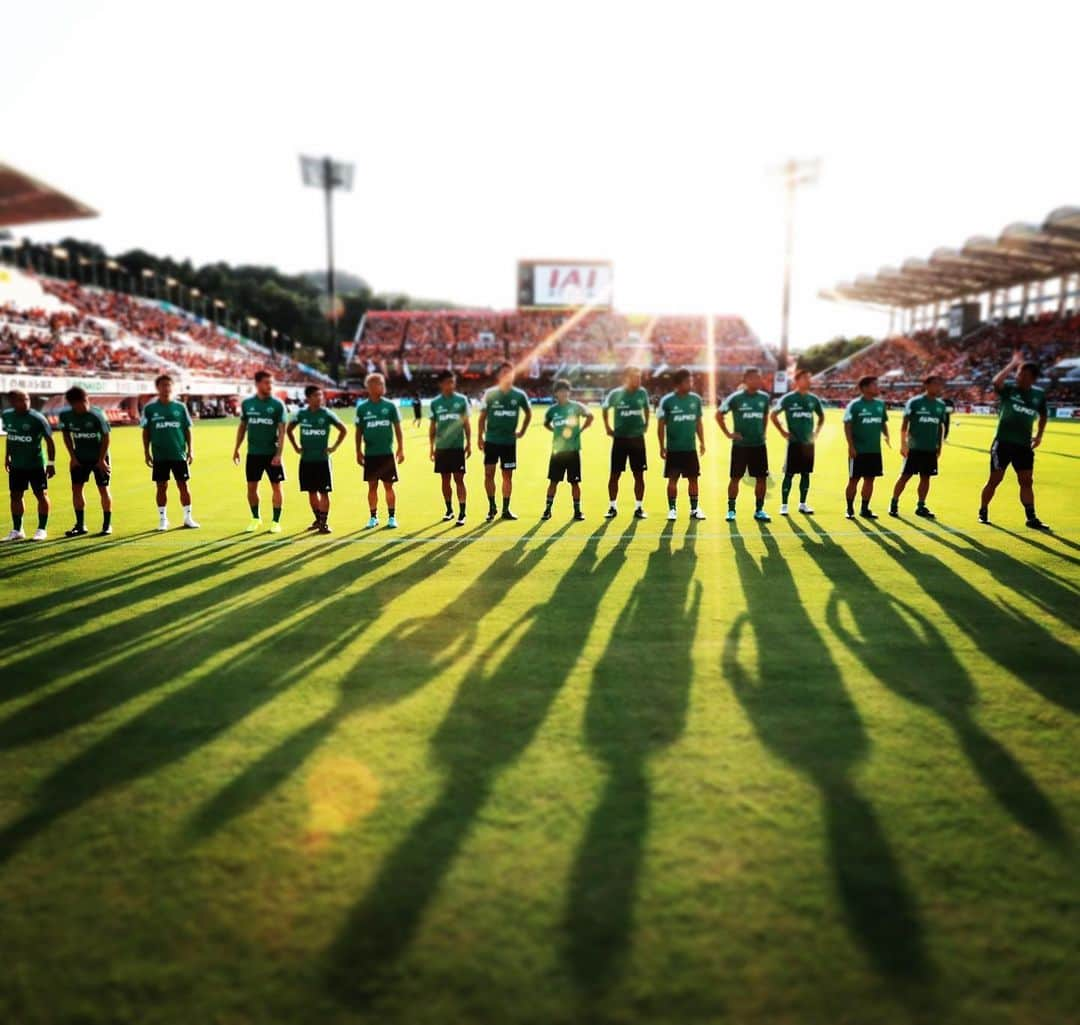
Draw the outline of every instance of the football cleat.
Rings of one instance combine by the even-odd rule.
[[[6,541],[14,541],[25,540],[26,536],[24,531],[20,529],[12,529],[4,539]]]
[[[806,503],[801,502],[798,507],[798,511],[805,515],[814,515],[814,510]]]
[[[1028,528],[1045,532],[1051,532],[1051,528],[1036,517],[1026,520],[1026,525]]]
[[[200,524],[192,518],[194,517],[188,516],[184,519],[182,526],[186,529],[200,529]]]
[[[572,519],[579,522],[584,521],[586,518],[583,512],[579,510],[574,513]]]
[[[282,524],[278,521],[273,521],[269,527],[268,532],[272,534],[278,534],[282,533]]]
[[[485,522],[489,523],[495,520],[497,516],[497,510],[493,507],[489,509],[489,510],[485,518]]]
[[[74,537],[86,535],[90,532],[84,526],[74,526],[65,532],[64,537]]]
[[[617,517],[617,508],[614,506],[610,506],[604,514],[606,519],[611,519]]]
[[[167,531],[170,525],[168,519],[164,517],[159,519],[159,523],[157,529],[159,531]]]
[[[893,504],[889,507],[888,513],[891,517],[900,518],[899,510],[897,505]],[[915,515],[920,515],[917,511]]]
[[[514,521],[518,520],[518,516],[508,509],[501,514],[501,517],[503,520]]]
[[[669,508],[666,519],[669,521],[677,521],[677,511],[673,508]]]
[[[47,539],[47,532],[45,528],[38,528],[31,536],[30,541],[43,541]]]
[[[978,521],[982,524],[989,524],[990,522],[988,512],[988,510],[984,509],[980,509],[978,515]]]
[[[451,510],[447,510],[444,514],[441,519],[442,522],[449,522],[455,518],[453,513]]]
[[[707,518],[703,511],[699,508],[690,511],[690,520],[705,521]]]
[[[319,522],[316,528],[318,533],[325,535],[332,533],[332,529],[328,523]]]
[[[252,518],[244,529],[244,533],[255,533],[262,527],[262,519]]]
[[[109,536],[113,533],[111,524],[107,526],[103,526],[100,532],[99,531],[99,536]]]
[[[379,521],[377,515],[371,515],[366,525],[366,529],[373,529],[379,527]]]
[[[784,503],[779,506],[779,514],[783,516],[789,516],[788,504]]]
[[[540,517],[542,521],[550,520],[552,516],[551,508],[545,508]]]
[[[845,515],[847,520],[853,520],[856,518],[853,510],[848,510]]]
[[[397,529],[398,525],[396,517],[391,515],[392,516],[388,516],[386,527],[388,529]]]
[[[877,515],[872,512],[869,508],[861,510],[859,515],[863,518],[872,520],[876,520],[878,519]]]
[[[466,523],[466,519],[464,515],[458,517],[455,521],[454,526],[464,526]]]
[[[320,529],[321,523],[320,519],[316,519],[305,529],[308,531],[316,531]]]
[[[763,509],[759,510],[756,510],[753,517],[755,521],[764,522],[771,522],[771,518],[767,512]]]
[[[917,507],[915,514],[918,517],[932,520],[936,519],[935,515],[928,508],[924,507]]]
[[[647,514],[643,508],[636,508],[633,514],[634,518],[639,520],[647,518]]]

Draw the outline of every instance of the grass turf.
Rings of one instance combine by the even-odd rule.
[[[470,526],[448,529],[422,435],[409,424],[397,532],[366,533],[358,470],[340,453],[329,539],[301,533],[310,518],[291,469],[283,537],[238,534],[248,518],[241,473],[230,464],[233,424],[199,424],[192,486],[202,531],[157,534],[152,488],[131,429],[115,433],[117,535],[0,548],[0,908],[0,1020],[16,1023],[507,1022],[1060,1022],[1078,1020],[1080,921],[1078,742],[1080,533],[1077,426],[1052,422],[1037,461],[1038,511],[1059,533],[1025,534],[1011,476],[993,504],[994,528],[973,522],[993,423],[961,416],[930,498],[940,522],[915,521],[913,483],[900,522],[883,517],[899,457],[888,453],[873,525],[843,519],[844,444],[835,412],[820,443],[814,518],[794,516],[759,528],[745,487],[734,529],[722,521],[727,449],[710,423],[702,493],[708,522],[667,524],[654,439],[647,521],[634,523],[625,493],[617,521],[603,523],[607,439],[586,434],[585,524],[571,524],[565,484],[551,522],[539,526],[548,436],[535,428],[522,444],[515,505],[522,521],[483,527],[479,460],[470,465]],[[66,481],[54,486],[53,536],[69,524]]]

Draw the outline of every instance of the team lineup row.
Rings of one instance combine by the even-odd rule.
[[[308,494],[313,520],[308,529],[330,534],[331,456],[347,438],[348,428],[324,403],[320,387],[306,388],[307,406],[289,417],[283,403],[273,395],[273,377],[264,370],[255,376],[255,395],[242,401],[233,459],[239,466],[244,443],[250,533],[261,529],[259,485],[265,475],[272,489],[271,533],[280,533],[285,475],[282,454],[286,440],[299,455],[299,489]],[[826,418],[822,404],[810,390],[810,373],[798,371],[793,389],[773,404],[756,369],[747,369],[740,388],[722,401],[716,413],[717,424],[731,443],[727,520],[734,520],[740,481],[747,475],[755,480],[755,520],[769,522],[764,506],[769,469],[766,441],[770,421],[787,443],[782,479],[780,514],[788,515],[790,494],[798,477],[800,513],[813,514],[808,498],[817,438]],[[988,506],[1009,465],[1015,470],[1028,527],[1049,529],[1036,517],[1032,481],[1035,450],[1041,442],[1047,419],[1045,395],[1034,386],[1040,368],[1016,355],[993,381],[1001,406],[988,477],[980,499],[979,520],[989,522]],[[514,367],[505,363],[482,403],[477,426],[477,446],[483,453],[487,519],[518,519],[511,509],[517,442],[529,427],[533,412],[527,394],[514,386]],[[37,498],[38,526],[31,539],[46,540],[50,505],[47,482],[55,475],[55,445],[50,424],[21,391],[14,391],[12,408],[3,412],[13,525],[5,540],[23,540],[24,494],[30,489]],[[142,409],[143,455],[155,481],[160,530],[168,530],[167,499],[169,480],[175,481],[183,511],[183,527],[195,529],[189,481],[194,454],[191,418],[185,405],[173,399],[173,379],[163,374],[156,382],[157,397]],[[690,518],[705,519],[699,504],[700,456],[705,454],[704,404],[687,369],[673,374],[673,389],[656,406],[657,437],[667,485],[668,520],[676,520],[679,480],[686,478]],[[397,528],[395,486],[405,455],[399,407],[385,397],[384,377],[371,373],[365,383],[369,395],[356,406],[355,452],[368,488],[369,528],[379,527],[379,489],[382,485],[389,528]],[[58,420],[69,457],[75,524],[65,536],[86,535],[84,488],[92,476],[101,496],[104,535],[111,534],[110,428],[102,411],[90,405],[84,389],[70,388]],[[620,478],[629,469],[633,479],[636,518],[645,518],[646,435],[652,410],[638,368],[628,367],[622,385],[605,396],[601,416],[612,446],[606,518],[616,517]],[[429,456],[440,479],[446,522],[466,522],[466,460],[471,456],[473,436],[468,399],[456,391],[455,375],[446,370],[430,407]],[[942,378],[930,376],[923,393],[906,403],[901,423],[902,470],[894,486],[889,512],[896,517],[901,496],[911,478],[918,477],[916,516],[935,518],[925,502],[950,425]],[[861,497],[860,517],[877,519],[870,506],[876,478],[883,476],[882,441],[891,446],[887,410],[874,376],[859,381],[859,395],[843,412],[848,453],[847,518],[855,518],[855,496]],[[553,435],[544,518],[549,520],[559,483],[570,485],[574,520],[585,520],[581,505],[581,438],[596,419],[586,407],[572,399],[570,383],[559,380],[542,425]],[[496,499],[496,472],[501,471],[501,514]]]

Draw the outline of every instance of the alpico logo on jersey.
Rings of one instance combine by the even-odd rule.
[[[328,433],[328,429],[312,425],[301,425],[301,433],[302,437],[325,437]]]
[[[1017,414],[1033,418],[1037,416],[1038,412],[1034,409],[1021,403],[1013,398],[1011,403],[1013,412]]]
[[[9,432],[7,435],[8,442],[31,444],[35,441],[34,435],[22,435]]]
[[[391,420],[387,418],[376,418],[365,416],[365,429],[372,428],[391,427]]]
[[[494,407],[490,414],[493,417],[511,417],[516,418],[518,415],[518,411],[516,407],[507,408],[499,407]]]
[[[181,429],[181,423],[177,420],[163,420],[159,419],[154,422],[155,429]]]
[[[71,430],[69,433],[74,440],[99,440],[100,436],[100,432],[96,431],[87,431]]]
[[[696,421],[698,417],[697,413],[692,411],[689,412],[677,411],[672,414],[671,418],[672,422]]]
[[[788,413],[792,419],[812,419],[813,415],[812,410],[797,407],[789,410]]]
[[[262,416],[251,416],[247,417],[248,426],[275,426],[276,422],[272,417]]]

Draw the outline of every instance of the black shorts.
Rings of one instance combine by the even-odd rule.
[[[784,476],[792,476],[798,474],[813,474],[815,462],[815,443],[802,443],[789,440],[784,465]]]
[[[271,483],[281,483],[287,478],[283,464],[273,465],[272,461],[273,455],[248,454],[246,458],[245,470],[247,482],[252,483],[260,482],[264,472]]]
[[[881,453],[857,453],[853,459],[849,459],[849,479],[883,477],[883,463]]]
[[[96,463],[81,463],[70,468],[70,477],[72,484],[86,485],[92,475],[96,484],[100,489],[109,486],[111,479],[111,469],[106,463],[106,469],[102,470]]]
[[[331,465],[329,460],[315,461],[316,460],[305,461],[301,460],[299,464],[299,487],[302,492],[324,492],[328,493],[333,490]]]
[[[758,446],[733,446],[731,451],[730,466],[730,479],[738,479],[747,474],[754,478],[763,478],[768,476],[768,457],[767,448],[763,445]]]
[[[548,481],[555,483],[564,480],[574,485],[581,482],[581,467],[580,452],[576,451],[553,453],[550,458],[548,472]]]
[[[698,453],[694,451],[673,451],[669,450],[665,461],[664,476],[669,479],[680,477],[695,478],[700,477],[700,463]]]
[[[1011,465],[1016,472],[1033,471],[1035,453],[1029,444],[1022,444],[1003,441],[995,439],[990,450],[990,462],[991,470],[1005,470]]]
[[[390,484],[398,481],[396,458],[393,454],[366,456],[363,469],[363,478],[365,482],[380,481]]]
[[[494,465],[501,462],[503,470],[513,470],[517,467],[516,452],[516,443],[502,443],[486,442],[484,450],[484,466]]]
[[[190,469],[186,460],[175,460],[153,459],[152,480],[156,483],[167,483],[171,475],[177,483],[185,482],[190,479]]]
[[[9,489],[12,494],[21,494],[30,489],[34,494],[40,494],[48,491],[48,480],[45,467],[13,468],[9,471]]]
[[[611,452],[610,469],[612,474],[620,474],[624,472],[628,463],[632,473],[637,474],[645,472],[647,468],[646,444],[644,436],[636,437],[614,437]]]
[[[909,454],[905,458],[902,471],[902,476],[936,476],[938,472],[938,455],[936,451],[916,450],[909,450]]]
[[[463,448],[453,449],[435,449],[434,472],[441,475],[446,474],[463,473],[466,468],[465,452]]]

